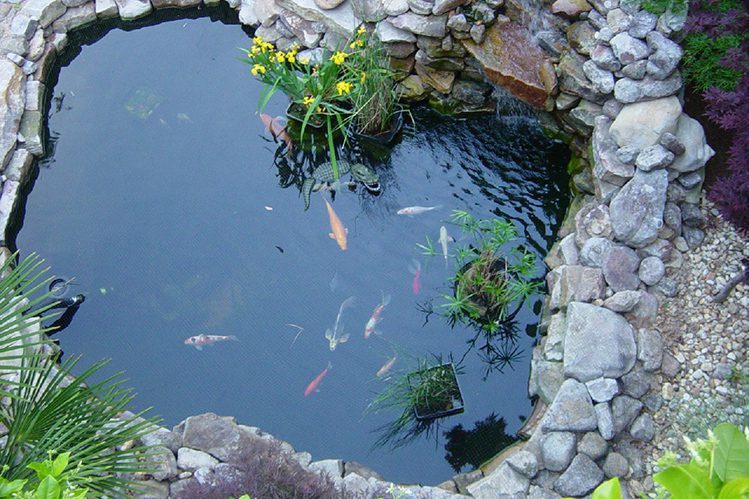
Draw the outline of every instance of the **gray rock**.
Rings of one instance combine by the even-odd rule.
[[[699,188],[702,184],[704,180],[704,167],[695,171],[683,174],[678,177],[679,183],[686,189],[694,189]]]
[[[352,37],[355,30],[362,22],[354,16],[352,2],[345,2],[335,9],[329,10],[324,10],[317,6],[313,0],[276,0],[278,5],[309,21],[316,22],[322,22],[326,27],[326,37],[332,33],[347,39]]]
[[[636,347],[632,328],[623,317],[607,309],[587,304],[574,302],[568,305],[564,350],[564,371],[566,376],[571,376],[583,382],[602,377],[617,378],[628,372],[634,366],[636,355]]]
[[[560,477],[554,485],[554,489],[561,494],[567,496],[582,496],[590,492],[598,486],[604,480],[604,473],[589,457],[583,454],[578,454],[573,460],[570,466]]]
[[[603,467],[604,474],[608,478],[618,477],[623,478],[629,473],[629,465],[625,457],[616,452],[610,452],[607,456],[604,462]]]
[[[528,492],[527,499],[561,499],[561,496],[557,493],[537,485],[531,485]]]
[[[464,14],[460,13],[450,17],[447,22],[447,28],[458,32],[467,33],[470,31],[471,26],[468,22]]]
[[[631,36],[641,39],[646,37],[646,35],[654,29],[657,22],[658,16],[646,11],[642,10],[635,13],[632,17],[632,24],[628,31]]]
[[[403,29],[398,28],[392,25],[390,22],[384,21],[377,24],[375,31],[376,36],[384,43],[388,43],[405,42],[412,43],[416,41],[416,36],[412,33]]]
[[[656,80],[651,77],[647,76],[641,80],[637,80],[630,78],[622,78],[615,83],[614,93],[615,98],[623,103],[633,103],[648,99],[656,99],[675,95],[682,88],[683,82],[679,72],[675,72],[664,80]]]
[[[572,301],[587,302],[603,297],[605,288],[603,276],[601,269],[579,266],[564,265],[555,269],[547,275],[547,281],[551,290],[550,297],[550,305],[552,309],[557,309],[565,306]]]
[[[562,384],[554,400],[542,420],[541,427],[546,430],[561,431],[589,431],[597,428],[597,423],[593,405],[585,385],[572,379],[566,379]]]
[[[664,351],[662,363],[661,368],[661,372],[666,379],[674,379],[681,369],[681,365],[677,359],[667,351]]]
[[[10,24],[10,33],[15,36],[21,37],[31,41],[39,25],[38,19],[30,16],[23,12],[18,12],[13,18]]]
[[[733,369],[731,365],[726,363],[718,363],[715,367],[712,373],[711,372],[712,377],[720,379],[728,379],[732,377],[733,373]]]
[[[461,71],[464,67],[464,62],[462,58],[449,58],[445,57],[441,58],[435,58],[428,56],[426,52],[420,49],[416,53],[415,59],[417,63],[437,70],[448,71]],[[483,95],[481,101],[483,104]]]
[[[608,444],[606,440],[602,438],[598,432],[587,432],[582,438],[577,447],[579,453],[585,454],[593,460],[596,461],[606,455],[608,448]]]
[[[601,68],[597,63],[590,59],[583,64],[583,69],[584,73],[591,82],[597,91],[603,94],[607,94],[613,92],[614,86],[614,77],[611,71]]]
[[[607,402],[619,393],[619,387],[617,381],[611,378],[604,378],[602,377],[586,382],[586,386],[593,401],[598,403],[603,402]]]
[[[573,95],[564,93],[560,93],[556,100],[556,108],[559,110],[567,110],[571,109],[576,106],[579,101],[580,101],[580,97]]]
[[[598,67],[605,71],[612,72],[620,70],[622,66],[611,48],[611,47],[601,44],[594,47],[590,52],[590,58]],[[609,92],[613,91],[613,83],[612,88]],[[613,81],[613,74],[612,79]]]
[[[632,16],[620,9],[612,9],[606,15],[608,27],[615,33],[621,33],[629,30],[632,24],[633,20]]]
[[[321,475],[326,475],[333,479],[342,478],[344,471],[344,464],[342,460],[338,459],[326,459],[324,460],[317,461],[310,463],[308,468],[312,471]]]
[[[546,404],[551,404],[559,390],[564,380],[563,362],[552,362],[541,360],[532,363],[532,368],[529,383],[529,395],[532,396],[538,395]]]
[[[647,409],[652,412],[656,412],[660,410],[663,405],[663,400],[662,396],[658,393],[651,392],[644,396],[641,400],[644,404]]]
[[[473,497],[482,498],[511,497],[525,497],[530,485],[530,481],[528,478],[514,470],[508,463],[504,462],[495,470],[491,474],[467,487],[468,491]]]
[[[417,14],[427,16],[431,14],[434,6],[434,1],[426,0],[407,0],[411,11]]]
[[[659,144],[656,144],[643,149],[638,156],[635,163],[638,168],[645,171],[649,171],[665,167],[672,163],[675,157],[673,153],[668,150],[663,146]]]
[[[538,472],[538,460],[535,454],[526,450],[522,450],[505,459],[505,462],[511,466],[514,470],[530,479],[536,476]]]
[[[623,104],[619,102],[614,98],[609,98],[604,104],[602,109],[605,116],[609,117],[612,120],[616,118],[623,107]]]
[[[677,136],[670,132],[664,132],[661,136],[659,142],[662,145],[677,156],[683,154],[686,150],[685,146],[679,139]]]
[[[576,443],[576,437],[574,433],[568,432],[549,432],[544,439],[541,448],[542,456],[545,468],[552,471],[562,471],[568,467],[575,455]]]
[[[211,413],[189,417],[185,421],[183,436],[183,446],[206,452],[223,461],[228,461],[241,449],[263,437],[258,436],[228,420]]]
[[[677,128],[677,123],[681,114],[681,105],[676,97],[667,97],[667,98],[625,105],[610,127],[609,132],[619,147],[629,145],[641,150],[658,142],[662,134],[666,132],[675,132]]]
[[[552,316],[550,320],[546,338],[544,344],[544,359],[551,361],[562,361],[563,357],[563,353],[565,325],[565,314],[561,312]]]
[[[393,26],[414,33],[414,34],[441,38],[445,36],[447,32],[447,16],[422,16],[411,12],[407,12],[398,16],[389,18]]]
[[[610,44],[613,51],[618,60],[624,65],[643,59],[647,58],[649,53],[648,46],[641,40],[637,39],[626,33],[619,33],[611,39]]]
[[[348,475],[353,473],[367,480],[373,478],[376,480],[383,481],[384,479],[380,474],[370,468],[363,465],[357,462],[352,461],[348,461],[344,463],[344,477]]]
[[[574,234],[569,234],[560,240],[559,246],[564,265],[577,265],[579,261],[579,252],[575,240]]]
[[[650,288],[652,290],[661,294],[666,297],[675,297],[678,293],[678,285],[675,280],[668,277],[664,277],[654,286]]]
[[[20,68],[5,58],[0,58],[0,167],[5,167],[11,159],[16,144],[17,136],[21,123],[21,118],[24,113],[25,101],[25,88],[26,78]]]
[[[385,13],[389,16],[396,16],[407,12],[409,8],[407,0],[384,0]]]
[[[681,211],[677,204],[671,202],[667,202],[664,211],[664,221],[667,226],[674,230],[675,234],[679,235],[681,232],[682,224]],[[669,250],[669,255],[665,255],[667,259],[670,254],[670,248]]]
[[[470,30],[470,36],[473,41],[478,44],[483,43],[485,36],[486,30],[486,26],[483,24],[479,25],[473,25]]]
[[[569,44],[576,52],[585,56],[589,55],[596,45],[596,31],[588,21],[578,21],[571,24],[567,29],[567,36]]]
[[[640,292],[632,290],[623,290],[615,293],[604,301],[603,306],[615,312],[621,313],[628,312],[634,309],[639,302],[640,298]]]
[[[19,133],[18,140],[24,144],[24,146],[29,152],[38,157],[44,155],[44,143],[43,139],[44,127],[44,114],[39,111],[25,111],[23,115],[19,129]]]
[[[623,393],[637,399],[643,397],[649,390],[653,381],[653,375],[638,366],[621,378],[622,389]]]
[[[354,473],[352,473],[344,477],[341,483],[341,487],[346,490],[346,494],[352,497],[371,497],[372,495],[369,482],[364,478]]]
[[[610,206],[610,212],[613,231],[617,239],[633,247],[640,248],[645,246],[656,240],[658,232],[663,224],[663,213],[666,201],[666,192],[668,185],[668,173],[664,170],[658,170],[651,172],[645,172],[638,170],[631,181],[626,184],[612,200]]]
[[[148,15],[153,9],[153,8],[149,0],[115,0],[118,8],[119,15],[122,20],[133,20]]]
[[[286,27],[301,44],[307,48],[316,48],[324,35],[318,31],[318,26],[314,23],[303,18],[285,9],[281,9],[279,23]],[[253,23],[257,25],[257,20]],[[241,10],[240,12],[240,21],[241,19]],[[247,0],[243,0],[245,3]]]
[[[181,470],[194,471],[200,468],[214,469],[219,462],[219,461],[207,453],[184,447],[183,447],[178,450],[177,457],[177,465]]]
[[[453,476],[452,480],[456,488],[457,488],[456,493],[468,494],[467,487],[485,477],[484,476],[483,472],[479,469],[470,472],[464,473],[460,473]]]
[[[150,473],[153,478],[158,481],[170,480],[176,477],[178,472],[176,459],[172,451],[164,447],[155,447],[149,451],[155,454],[146,457],[145,460],[151,464],[156,471]]]
[[[640,150],[635,147],[627,145],[619,148],[616,151],[616,155],[617,159],[623,163],[629,165],[635,164],[636,159],[640,152]],[[634,170],[632,170],[632,175],[634,174]]]
[[[665,265],[659,258],[652,256],[644,258],[640,264],[638,274],[640,280],[642,280],[646,285],[651,286],[657,284],[662,279],[665,274]]]
[[[20,13],[29,18],[38,20],[39,25],[44,28],[50,25],[66,11],[66,7],[61,0],[29,0],[24,2]]]
[[[605,403],[599,403],[594,406],[594,410],[596,414],[598,431],[605,440],[610,440],[614,438],[616,434],[612,412],[611,408],[608,403],[604,402]]]
[[[702,228],[706,226],[707,220],[705,216],[697,205],[689,203],[681,203],[680,208],[683,226]]]
[[[569,51],[562,56],[558,65],[560,73],[559,86],[560,90],[569,94],[580,96],[592,102],[601,104],[607,100],[607,96],[598,92],[590,81],[585,75],[583,71],[584,58],[574,51]]]
[[[643,404],[638,400],[626,395],[622,395],[613,399],[611,406],[611,410],[613,418],[615,434],[618,434],[627,429],[632,422],[639,414],[643,407]]]
[[[382,21],[389,15],[386,8],[386,2],[383,0],[352,0],[352,8],[355,15],[363,21],[376,23]]]
[[[583,99],[580,101],[579,105],[570,111],[568,115],[569,123],[578,130],[586,134],[593,128],[595,122],[595,118],[602,114],[602,110],[601,106]]]
[[[58,32],[65,33],[94,22],[97,20],[94,3],[89,2],[84,5],[70,8],[59,18],[53,23],[53,29]]]
[[[637,273],[640,263],[640,259],[635,251],[626,246],[620,245],[616,245],[610,249],[602,267],[604,278],[611,289],[615,292],[626,290],[635,290],[639,287],[640,281]]]
[[[168,430],[162,427],[157,427],[154,431],[143,436],[140,439],[143,445],[150,446],[154,446],[159,445],[167,448],[171,451],[176,454],[182,445],[182,438],[180,434]]]
[[[586,240],[580,251],[579,256],[580,263],[589,267],[602,267],[603,263],[607,257],[609,252],[614,245],[609,239],[601,237],[592,237]]]
[[[651,441],[655,435],[655,426],[652,418],[649,414],[645,413],[636,418],[630,429],[630,433],[634,439],[645,442]]]
[[[705,234],[703,230],[699,228],[684,226],[682,233],[688,245],[689,249],[694,249],[698,247],[704,240]]]
[[[608,206],[593,201],[584,205],[575,216],[575,233],[577,245],[582,248],[588,239],[594,237],[609,237],[612,231]]]
[[[677,68],[683,54],[681,47],[676,43],[666,37],[661,33],[657,31],[651,31],[646,37],[648,47],[652,53],[648,58],[647,73],[657,80],[663,80],[672,74]]]
[[[437,15],[445,14],[449,11],[454,9],[459,6],[465,4],[468,0],[437,0],[434,2],[434,6],[432,10],[432,14]]]
[[[34,157],[30,154],[28,150],[19,147],[14,153],[9,163],[3,173],[7,180],[23,183],[25,183],[33,166]]]

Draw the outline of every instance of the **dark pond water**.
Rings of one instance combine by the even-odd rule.
[[[321,194],[313,194],[311,208],[305,212],[300,193],[287,169],[301,154],[286,156],[265,132],[254,110],[261,87],[249,76],[249,67],[237,61],[238,47],[249,47],[250,36],[215,12],[213,18],[179,19],[150,27],[118,26],[84,37],[55,74],[49,112],[50,145],[54,153],[41,163],[15,243],[23,254],[38,251],[57,274],[74,278],[72,289],[88,296],[69,327],[57,335],[66,356],[82,353],[85,359],[112,358],[106,373],[124,370],[137,394],[137,409],[152,406],[168,425],[204,410],[237,417],[240,422],[261,427],[319,459],[334,457],[363,462],[393,481],[434,484],[483,462],[510,440],[532,408],[527,395],[528,362],[537,320],[538,299],[533,300],[514,321],[516,362],[499,373],[481,337],[470,347],[477,331],[460,325],[452,329],[439,314],[440,293],[451,293],[450,272],[442,257],[424,257],[415,244],[437,239],[442,224],[457,238],[457,229],[446,223],[452,209],[467,210],[479,219],[502,215],[514,223],[522,239],[540,256],[551,244],[567,202],[564,145],[544,139],[534,122],[520,117],[501,121],[492,116],[465,120],[440,116],[426,109],[414,109],[416,129],[407,130],[392,152],[374,159],[361,149],[353,151],[381,175],[382,193],[339,191],[331,205],[349,231],[345,253],[329,237],[329,219]],[[387,383],[374,375],[397,352],[393,372],[405,372],[424,356],[463,358],[460,380],[466,412],[443,419],[430,434],[400,448],[373,448],[377,429],[397,413],[364,414],[369,401]],[[334,323],[342,301],[355,295],[356,305],[344,311],[343,322],[351,340],[331,351],[324,334]],[[383,293],[393,296],[382,314],[381,334],[364,339],[364,327]],[[238,341],[221,342],[199,351],[183,341],[201,333],[236,336]],[[441,207],[417,217],[399,216],[396,210],[413,205]],[[415,295],[409,267],[415,258],[421,265],[421,291]],[[317,389],[305,397],[305,388],[330,362],[332,367]],[[286,104],[280,97],[266,112],[281,115]]]

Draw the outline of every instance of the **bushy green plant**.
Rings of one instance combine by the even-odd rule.
[[[123,444],[136,440],[153,429],[155,418],[143,419],[140,414],[127,417],[122,415],[133,398],[131,391],[122,387],[122,382],[117,375],[98,382],[92,380],[105,363],[98,362],[75,378],[70,375],[78,360],[74,359],[58,365],[58,355],[46,353],[52,349],[39,325],[48,306],[40,307],[48,298],[48,293],[30,301],[24,298],[44,289],[49,280],[44,278],[47,269],[41,268],[42,261],[32,254],[13,268],[13,258],[7,259],[0,268],[0,343],[0,394],[5,398],[0,404],[0,437],[4,442],[0,450],[0,468],[5,481],[30,480],[43,468],[32,463],[44,463],[51,453],[64,449],[75,466],[76,473],[65,477],[71,487],[84,487],[97,494],[111,496],[121,495],[125,490],[139,490],[139,485],[128,477],[128,473],[153,471],[153,464],[141,460],[149,455],[146,447]],[[62,461],[56,461],[49,469],[56,470]]]
[[[682,43],[684,54],[682,60],[682,67],[684,76],[688,83],[693,86],[696,91],[703,92],[714,86],[725,91],[733,91],[742,75],[741,71],[721,65],[720,62],[729,50],[739,48],[745,35],[734,34],[712,37],[704,33],[689,33]]]
[[[472,238],[472,243],[458,247],[454,255],[457,266],[454,282],[454,294],[443,294],[446,303],[440,305],[449,321],[473,323],[490,332],[496,331],[501,323],[507,320],[516,308],[529,296],[538,290],[539,282],[533,276],[536,269],[536,256],[517,242],[517,234],[513,225],[504,219],[480,220],[461,210],[453,210],[451,222],[458,226],[466,237]]]
[[[639,5],[646,11],[658,15],[668,12],[678,15],[682,15],[686,13],[688,5],[687,0],[642,0]]]
[[[42,462],[31,462],[26,466],[36,472],[36,479],[18,479],[10,481],[0,475],[0,498],[29,499],[85,499],[88,494],[88,489],[77,486],[71,483],[71,478],[76,476],[77,469],[67,470],[70,456],[69,452],[62,453],[52,459],[53,452],[49,452],[49,458]]]
[[[714,499],[724,499],[749,497],[749,441],[747,437],[747,429],[743,432],[732,423],[721,423],[708,433],[708,438],[692,441],[687,439],[687,447],[692,457],[688,463],[679,463],[674,454],[668,454],[661,458],[657,463],[663,470],[653,476],[654,481],[670,493],[673,498]]]

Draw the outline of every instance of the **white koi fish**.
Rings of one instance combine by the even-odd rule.
[[[437,206],[426,207],[420,206],[412,206],[400,209],[397,212],[398,215],[406,215],[410,216],[422,214],[429,211],[435,210],[441,208],[441,204]]]
[[[184,345],[190,345],[194,346],[198,350],[202,350],[203,346],[210,345],[220,341],[228,341],[226,340],[238,341],[237,337],[233,335],[224,336],[220,335],[211,335],[201,334],[199,335],[190,337],[184,340]]]
[[[333,330],[329,328],[326,330],[325,337],[329,343],[329,347],[332,352],[339,344],[345,343],[349,338],[349,334],[343,334],[344,328],[343,324],[341,320],[344,309],[345,309],[351,306],[355,303],[355,297],[352,296],[348,298],[341,303]]]
[[[448,242],[454,242],[454,239],[448,235],[446,227],[444,225],[440,227],[439,236],[438,242],[440,243],[445,261],[447,262],[448,256]]]
[[[385,307],[390,301],[391,297],[390,294],[386,295],[382,292],[382,300],[380,304],[375,308],[370,318],[365,326],[364,335],[365,339],[369,337],[375,330],[376,325],[381,321],[380,315]]]

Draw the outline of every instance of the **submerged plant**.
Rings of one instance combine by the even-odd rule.
[[[72,487],[84,487],[93,493],[109,496],[119,496],[127,490],[141,490],[143,486],[129,477],[131,473],[153,471],[154,464],[142,460],[150,455],[146,447],[131,444],[154,429],[155,418],[143,419],[141,414],[126,416],[122,415],[133,398],[131,391],[122,387],[123,381],[116,375],[97,382],[92,379],[101,371],[106,362],[98,362],[75,378],[71,374],[77,358],[58,365],[58,355],[49,353],[51,346],[44,335],[47,331],[39,326],[46,310],[55,304],[41,306],[49,297],[48,292],[28,302],[24,296],[32,296],[48,283],[38,257],[31,255],[13,269],[13,258],[6,259],[0,270],[0,325],[0,373],[2,377],[1,395],[6,398],[0,404],[0,437],[5,442],[0,450],[0,466],[3,478],[8,481],[25,480],[33,487],[38,479],[33,463],[43,463],[50,458],[50,451],[58,452],[64,448],[75,471],[65,479]]]

